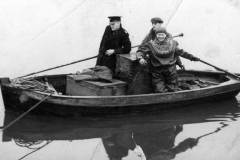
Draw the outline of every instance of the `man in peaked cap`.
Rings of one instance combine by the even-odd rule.
[[[140,46],[137,52],[137,56],[141,65],[146,65],[147,63],[145,57],[149,57],[149,63],[152,81],[153,89],[154,87],[154,92],[160,93],[167,92],[172,92],[177,91],[179,90],[177,80],[177,74],[176,67],[177,59],[179,56],[183,57],[192,61],[198,61],[199,59],[181,49],[178,48],[178,44],[177,41],[173,40],[172,38],[168,38],[166,29],[162,28],[160,29],[155,31],[155,38],[144,44],[145,45]],[[148,54],[150,56],[145,56]]]
[[[119,16],[110,16],[108,17],[110,22],[117,21],[121,21],[121,17]]]
[[[155,37],[155,31],[158,30],[162,29],[163,28],[162,25],[164,22],[161,18],[157,17],[153,17],[152,19],[151,17],[152,28],[151,28],[149,33],[146,35],[141,44],[142,45],[150,41],[151,39],[152,41]],[[181,69],[185,69],[184,65],[182,63],[180,58],[178,56],[177,60],[177,64]],[[173,36],[170,33],[166,32],[167,36],[169,37]]]
[[[131,43],[129,38],[129,34],[127,32],[123,27],[122,29],[121,21],[121,17],[119,16],[109,16],[109,24],[105,29],[100,45],[99,52],[97,59],[96,65],[105,66],[112,70],[111,71],[114,75],[116,64],[116,54],[126,54],[130,52],[131,48]]]
[[[160,18],[158,17],[153,17],[155,18],[151,18],[152,28],[151,27],[150,31],[145,37],[142,42],[142,44],[143,44],[149,41],[154,39],[155,37],[155,30],[158,30],[162,28],[162,25],[164,21]]]
[[[161,25],[163,22],[163,20],[162,19],[158,17],[155,17],[151,19],[152,24],[160,23]]]

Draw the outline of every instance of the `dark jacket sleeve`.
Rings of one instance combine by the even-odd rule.
[[[192,60],[193,60],[194,56],[191,54],[190,54],[182,49],[177,48],[175,53],[176,53],[177,56],[180,56],[187,59]]]
[[[106,50],[105,47],[106,36],[109,29],[108,26],[105,28],[105,30],[101,40],[98,54],[97,58],[96,65],[101,65],[101,61],[102,57],[104,54]]]
[[[152,34],[153,31],[152,28],[142,41],[139,47],[138,46],[138,50],[141,50],[141,47],[145,45],[150,41],[153,39]]]
[[[142,40],[141,45],[143,45],[150,41],[151,39],[152,41],[151,31],[145,36],[146,37]]]
[[[131,43],[129,38],[129,34],[124,30],[123,31],[122,44],[121,48],[115,49],[115,54],[128,54],[131,50]]]

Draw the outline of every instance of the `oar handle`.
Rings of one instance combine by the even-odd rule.
[[[199,60],[199,61],[210,66],[214,67],[214,68],[227,74],[230,76],[231,76],[236,79],[240,80],[240,77],[223,69],[220,68],[209,63],[200,59]]]
[[[142,45],[135,45],[130,48],[135,48],[140,46]]]
[[[172,39],[178,37],[183,37],[185,35],[182,33],[180,33],[171,37]],[[138,45],[136,45],[131,47],[131,48],[135,48],[141,46],[142,44]]]
[[[91,57],[79,60],[66,64],[57,66],[55,67],[53,67],[46,69],[36,72],[35,72],[22,76],[16,78],[22,78],[36,74],[51,70],[66,66],[81,62],[92,59],[96,58],[98,56],[94,56],[92,57]]]

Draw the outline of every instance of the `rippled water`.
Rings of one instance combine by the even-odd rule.
[[[16,160],[20,159],[33,160],[63,160],[67,159],[72,160],[121,160],[142,160],[146,159],[151,160],[168,160],[172,159],[177,160],[238,160],[240,159],[240,111],[238,99],[234,99],[188,106],[183,106],[182,108],[165,110],[153,113],[120,115],[113,117],[98,118],[92,117],[78,118],[76,119],[35,115],[28,115],[4,131],[0,131],[0,159],[9,160]],[[19,115],[19,113],[8,111],[4,113],[2,105],[1,113],[4,125],[8,124]]]

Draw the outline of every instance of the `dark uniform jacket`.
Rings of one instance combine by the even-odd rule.
[[[106,28],[100,44],[99,52],[96,65],[106,66],[112,70],[114,74],[116,62],[116,54],[126,54],[130,52],[131,48],[131,43],[129,38],[129,34],[126,31],[126,30],[121,27],[120,28],[119,30],[113,31],[112,31],[110,26],[107,26]],[[115,50],[114,54],[113,54],[109,56],[104,53],[109,49],[113,49]]]

